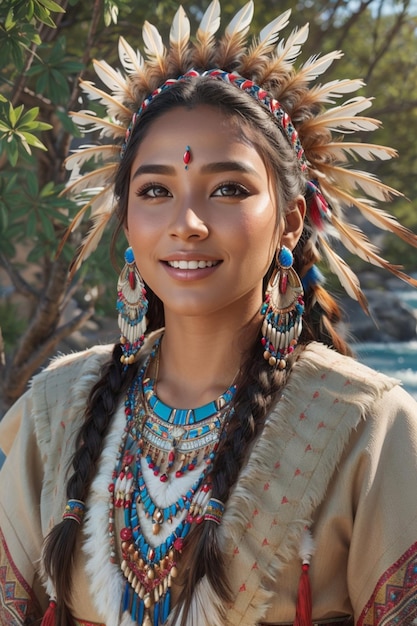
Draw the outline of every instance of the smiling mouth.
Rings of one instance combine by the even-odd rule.
[[[167,261],[168,265],[176,269],[187,270],[192,270],[209,268],[217,265],[221,261],[216,261],[194,260],[190,261],[180,260],[175,260],[173,261]]]

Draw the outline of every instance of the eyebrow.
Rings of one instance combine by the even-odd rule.
[[[254,175],[258,176],[258,173],[256,169],[240,161],[225,161],[221,162],[215,162],[204,165],[201,169],[201,174],[207,174],[220,173],[226,171],[235,171]],[[161,164],[144,164],[139,166],[132,177],[132,180],[143,174],[162,174],[172,176],[176,175],[176,169],[172,166]]]

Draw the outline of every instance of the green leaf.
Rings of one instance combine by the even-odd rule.
[[[20,121],[20,126],[24,124],[27,124],[35,120],[39,113],[39,107],[34,107],[31,109],[27,110],[21,118]]]
[[[44,250],[43,246],[38,245],[33,248],[29,253],[26,258],[27,263],[38,263],[41,258],[44,257],[45,250]]]
[[[42,94],[46,94],[48,93],[49,81],[49,76],[47,72],[47,71],[40,75],[36,83],[36,88],[37,92]]]
[[[18,146],[17,141],[13,140],[11,141],[6,143],[6,152],[8,159],[10,163],[13,167],[16,165],[18,158]]]
[[[43,7],[38,3],[36,3],[34,9],[34,15],[36,19],[47,26],[51,27],[52,28],[56,28],[56,24],[55,23],[50,16],[50,14],[48,10]]]
[[[49,241],[54,241],[55,239],[55,232],[52,221],[50,219],[44,212],[40,211],[39,213],[39,217],[41,224],[43,233]]]
[[[36,121],[36,123],[32,126],[32,130],[41,131],[45,131],[49,130],[53,128],[53,125],[50,124],[45,122]]]
[[[50,11],[58,13],[65,13],[65,9],[64,9],[58,4],[52,0],[37,0],[45,7]]]
[[[4,27],[6,31],[8,31],[15,27],[16,23],[13,10],[11,9],[10,9],[7,15],[4,23]]]
[[[8,218],[8,213],[6,208],[4,205],[0,205],[0,232],[5,232],[7,229],[9,221]]]
[[[26,229],[25,233],[28,238],[32,238],[35,236],[36,230],[36,216],[34,212],[30,211],[27,218],[26,225]]]
[[[41,197],[45,198],[55,194],[56,192],[54,183],[50,180],[42,189],[40,195]]]
[[[26,11],[27,9],[26,18],[29,23],[33,18],[35,8],[33,0],[28,0],[28,1],[26,4]]]
[[[80,130],[75,124],[70,117],[66,112],[61,110],[58,110],[55,112],[62,125],[64,130],[74,136],[79,137],[81,136]]]
[[[10,101],[9,106],[9,119],[12,127],[14,128],[19,117],[23,109],[23,105],[20,106],[15,109]]]
[[[30,195],[34,197],[38,195],[39,189],[38,181],[37,176],[34,172],[28,172],[26,179],[27,188],[29,192]]]
[[[46,151],[47,149],[45,145],[34,135],[31,133],[24,131],[20,134],[22,134],[25,140],[29,145]]]

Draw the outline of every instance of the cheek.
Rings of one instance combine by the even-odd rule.
[[[279,237],[279,223],[277,223],[276,209],[267,201],[264,206],[258,205],[250,214],[246,215],[243,223],[243,227],[249,248],[253,247],[264,251],[267,257],[274,253]]]

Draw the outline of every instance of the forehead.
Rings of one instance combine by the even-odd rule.
[[[207,154],[214,150],[223,152],[224,156],[239,149],[246,147],[245,152],[257,154],[257,150],[251,141],[252,132],[249,132],[249,125],[237,115],[227,115],[222,109],[207,105],[198,105],[191,108],[180,106],[174,108],[157,117],[150,126],[139,146],[137,155],[146,156],[167,154],[177,147],[182,149],[189,144],[194,154],[196,150],[203,151]]]

